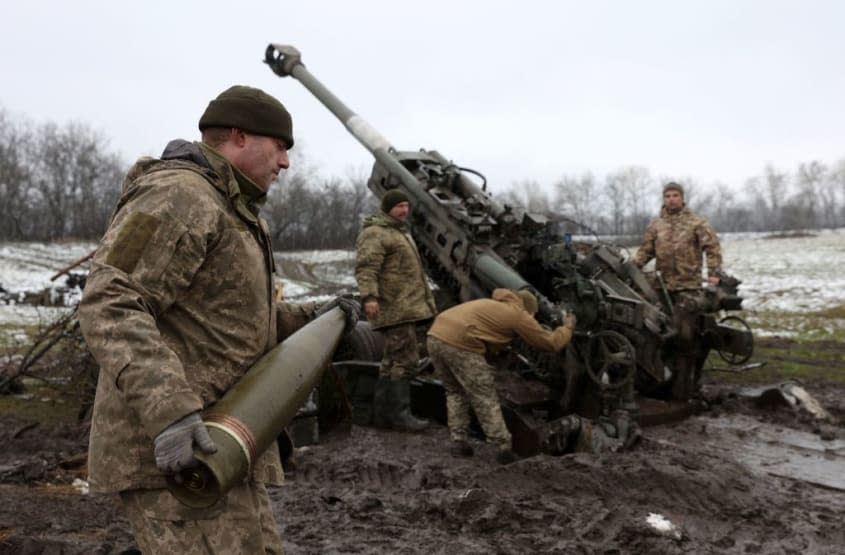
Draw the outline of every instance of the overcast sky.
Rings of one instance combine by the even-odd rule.
[[[276,77],[261,61],[267,43],[289,43],[300,49],[308,70],[401,150],[435,149],[457,163],[486,173],[493,192],[507,189],[515,180],[532,179],[548,186],[562,175],[591,171],[600,176],[626,165],[644,165],[656,175],[691,177],[706,185],[717,181],[737,187],[769,163],[791,171],[799,162],[817,159],[830,164],[845,157],[845,2],[831,1],[469,1],[212,1],[57,1],[3,2],[0,41],[0,108],[40,123],[80,121],[101,132],[128,162],[141,155],[157,155],[170,138],[197,139],[196,122],[210,99],[232,83],[258,86],[282,100],[293,115],[297,147],[328,176],[369,170],[371,157],[298,81]]]

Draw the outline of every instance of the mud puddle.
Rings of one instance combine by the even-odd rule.
[[[692,420],[691,425],[699,425],[709,430],[710,435],[719,434],[716,438],[704,442],[709,449],[721,451],[727,455],[732,454],[740,461],[767,474],[798,480],[845,492],[845,440],[840,439],[824,440],[817,434],[759,421],[743,414],[726,418],[699,417]]]

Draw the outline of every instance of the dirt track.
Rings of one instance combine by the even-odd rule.
[[[421,435],[410,435],[353,427],[350,433],[327,436],[320,445],[298,449],[287,486],[273,492],[274,504],[289,553],[844,553],[845,537],[840,518],[845,510],[845,491],[767,474],[767,461],[749,461],[742,446],[769,432],[802,434],[842,462],[842,425],[824,427],[826,440],[819,439],[820,426],[791,409],[762,410],[726,391],[711,390],[713,410],[680,423],[647,428],[645,440],[632,452],[598,455],[576,454],[559,457],[538,456],[503,467],[494,463],[492,450],[478,440],[474,459],[458,459],[447,454],[447,431],[440,426]],[[84,474],[84,439],[73,425],[50,430],[4,415],[0,420],[0,437],[4,446],[0,459],[0,553],[115,554],[132,548],[132,537],[111,498],[83,495],[70,484]],[[845,415],[845,387],[829,384],[809,388],[840,421]],[[665,519],[665,532],[647,523],[649,518],[656,524]],[[774,444],[771,461],[782,458]],[[811,452],[802,452],[812,467]]]

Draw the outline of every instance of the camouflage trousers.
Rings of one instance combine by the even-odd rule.
[[[269,496],[265,486],[257,483],[246,483],[232,489],[223,500],[207,509],[193,509],[182,504],[165,489],[139,490],[129,490],[119,493],[139,549],[145,554],[160,554],[169,553],[187,555],[247,554],[251,555],[280,554],[284,552],[281,539],[273,515]]]
[[[470,408],[474,411],[487,440],[501,450],[511,449],[511,435],[507,428],[503,418],[499,399],[496,390],[494,370],[486,361],[483,355],[452,346],[430,335],[427,340],[429,355],[435,370],[435,375],[443,383],[446,393],[448,425],[451,439],[455,441],[466,441],[471,421]]]
[[[683,292],[672,292],[674,307],[674,314],[673,323],[678,332],[673,345],[674,362],[673,371],[675,375],[672,381],[672,399],[686,400],[692,397],[700,388],[702,358],[699,349],[699,339],[701,327],[700,320],[700,314],[696,309],[688,307]]]
[[[419,361],[419,344],[417,336],[418,332],[416,323],[412,322],[379,329],[384,338],[384,353],[379,370],[380,377],[388,378],[394,380],[408,380],[415,377]]]

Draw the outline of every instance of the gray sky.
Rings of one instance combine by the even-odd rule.
[[[429,0],[424,2],[359,0],[339,1],[57,1],[4,2],[0,43],[0,105],[13,114],[42,122],[84,122],[102,133],[129,162],[140,155],[157,155],[170,138],[197,139],[196,122],[210,99],[232,83],[258,86],[281,99],[293,114],[297,148],[326,175],[369,170],[372,158],[296,80],[278,78],[260,61],[269,42],[295,44],[311,72],[400,149],[434,148],[459,164],[485,172],[493,191],[505,190],[514,180],[533,179],[547,186],[564,174],[592,171],[599,176],[629,164],[645,165],[656,175],[689,176],[706,185],[718,180],[736,188],[770,162],[790,171],[800,162],[817,159],[829,164],[845,157],[845,32],[845,2],[832,1],[487,1]]]

